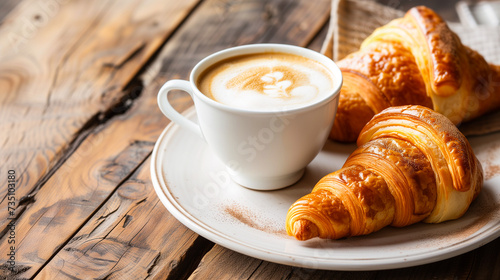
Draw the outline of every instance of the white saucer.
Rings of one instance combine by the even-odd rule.
[[[158,196],[167,209],[182,223],[200,235],[226,248],[257,258],[278,263],[309,268],[335,270],[372,270],[398,268],[430,263],[455,256],[477,248],[500,236],[500,187],[500,175],[485,181],[484,189],[465,215],[460,219],[440,224],[417,224],[403,228],[385,228],[378,232],[365,236],[333,241],[317,239],[301,242],[287,235],[285,229],[285,218],[289,206],[299,198],[309,192],[317,181],[325,175],[340,168],[349,154],[355,149],[355,145],[345,145],[328,142],[320,153],[306,169],[304,176],[300,181],[291,187],[274,191],[255,191],[240,186],[230,180],[221,163],[215,158],[206,145],[199,137],[171,123],[159,137],[152,154],[151,169],[152,182]],[[485,141],[497,141],[496,145],[500,148],[500,137],[473,138],[471,142],[474,148],[489,154]],[[192,107],[184,114],[191,119],[196,120],[195,112]]]

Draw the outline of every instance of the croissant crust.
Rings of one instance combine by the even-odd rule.
[[[448,118],[424,106],[407,106],[391,107],[376,115],[362,130],[357,142],[359,147],[350,155],[341,169],[325,176],[316,184],[311,193],[297,200],[288,211],[286,225],[287,233],[301,240],[317,237],[331,239],[368,234],[389,225],[401,227],[422,221],[429,223],[437,223],[461,217],[481,190],[483,182],[483,170],[468,142]]]
[[[374,31],[361,45],[360,50],[337,62],[344,75],[350,76],[345,79],[341,91],[338,110],[330,136],[335,141],[354,142],[364,125],[376,114],[391,106],[412,105],[421,105],[431,108],[447,117],[456,125],[475,118],[500,107],[500,66],[488,64],[481,55],[461,43],[460,39],[436,13],[427,7],[419,6],[409,10],[403,18],[396,19]],[[365,86],[370,82],[373,86]]]

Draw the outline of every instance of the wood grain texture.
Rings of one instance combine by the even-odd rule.
[[[200,60],[213,52],[234,46],[253,43],[281,43],[305,46],[313,39],[329,18],[330,1],[324,0],[316,0],[312,6],[308,1],[301,0],[297,1],[277,1],[213,0],[204,2],[199,8],[200,12],[193,16],[196,20],[191,20],[184,23],[179,31],[179,38],[166,45],[166,56],[162,57],[162,65],[159,73],[175,73],[180,64],[194,65]]]
[[[79,148],[58,170],[32,197],[32,201],[16,222],[16,245],[17,265],[22,267],[31,268],[22,275],[29,278],[73,235],[108,197],[122,181],[126,179],[133,172],[149,153],[154,143],[153,136],[148,133],[150,128],[147,123],[127,122],[130,126],[116,126],[102,134],[96,133],[89,135]],[[122,137],[116,137],[116,135],[126,135],[132,126],[141,134],[140,138],[133,139]],[[10,245],[5,240],[0,245],[0,251],[7,252]],[[88,158],[94,159],[90,162]]]
[[[500,247],[500,238],[474,251],[452,258],[434,263],[407,268],[376,271],[333,271],[304,268],[277,264],[251,258],[216,245],[203,258],[198,268],[189,279],[207,279],[213,275],[217,275],[216,279],[299,279],[303,280],[324,279],[336,279],[340,280],[355,279],[447,279],[499,279],[500,273],[500,257],[497,252]],[[314,267],[313,263],[307,265]],[[212,269],[217,266],[217,270]],[[234,274],[235,270],[239,274]]]
[[[4,20],[4,19],[19,3],[19,1],[13,0],[5,0],[0,2],[0,26],[3,24]]]
[[[168,275],[180,277],[187,263],[180,265],[180,260],[185,259],[196,260],[196,256],[200,256],[204,253],[203,248],[210,248],[212,244],[189,230],[172,217],[158,199],[150,182],[149,158],[134,175],[121,185],[105,204],[44,268],[37,276],[37,279],[72,279],[76,278],[99,279],[139,279],[154,278],[165,279]]]
[[[142,1],[94,1],[72,1],[60,6],[60,10],[30,38],[38,46],[24,45],[17,52],[2,41],[0,47],[8,53],[0,58],[0,84],[1,92],[0,127],[11,132],[0,135],[3,174],[8,169],[16,170],[18,177],[16,193],[17,204],[16,237],[17,271],[30,278],[56,252],[109,196],[121,182],[131,174],[150,152],[158,134],[151,136],[149,125],[166,125],[158,119],[156,123],[150,123],[154,118],[127,123],[128,127],[118,126],[109,131],[113,135],[99,134],[100,127],[95,127],[94,134],[88,132],[88,128],[97,125],[109,115],[120,114],[124,107],[128,106],[122,98],[133,98],[135,89],[123,90],[170,34],[197,3],[197,1]],[[15,30],[16,20],[34,12],[31,6],[23,2],[8,16],[13,18],[0,28],[0,33]],[[7,229],[7,218],[6,200],[2,199],[1,216],[2,229]],[[2,252],[8,252],[7,238],[3,236],[0,245]],[[137,132],[138,138],[125,138],[119,136],[129,134],[131,128]],[[0,275],[13,275],[3,265],[0,269]],[[75,26],[63,26],[59,22],[74,22]],[[0,188],[1,196],[5,196],[6,188]],[[6,255],[2,254],[0,263],[5,263]],[[6,176],[2,176],[2,186],[5,186]],[[24,75],[24,70],[33,72]]]
[[[107,0],[81,1],[53,0],[49,8],[40,7],[40,1],[26,0],[19,4],[6,18],[0,29],[0,38],[7,38],[0,42],[0,129],[7,132],[0,135],[0,156],[3,162],[2,171],[15,170],[18,178],[16,194],[18,201],[40,187],[50,173],[50,169],[57,165],[70,145],[79,135],[89,122],[97,120],[123,97],[123,89],[189,12],[198,1],[162,1],[158,0],[142,1],[125,1]],[[0,207],[0,227],[5,229],[6,201],[2,200]],[[0,197],[5,197],[6,189],[0,188]],[[2,175],[0,182],[4,187],[6,178]]]
[[[18,257],[19,277],[46,279],[86,278],[92,275],[97,278],[122,279],[126,276],[134,276],[128,279],[141,279],[157,274],[184,273],[185,265],[177,265],[186,255],[196,257],[200,244],[213,245],[189,231],[170,215],[159,201],[150,183],[149,162],[144,162],[152,150],[155,141],[168,121],[157,109],[156,102],[152,99],[139,99],[126,114],[115,116],[102,125],[95,126],[78,147],[58,169],[55,173],[32,197],[32,202],[17,221],[16,228],[16,239],[20,240],[16,253]],[[155,269],[158,260],[167,261],[168,265]],[[177,248],[179,243],[185,246],[186,252]],[[0,250],[6,250],[7,243],[1,243]],[[134,171],[141,165],[141,172]]]
[[[193,257],[210,248],[212,244],[188,230],[170,215],[159,202],[148,181],[149,175],[148,163],[142,163],[152,143],[159,135],[168,121],[157,109],[156,94],[162,83],[171,78],[186,78],[194,64],[203,56],[219,49],[235,45],[244,38],[250,42],[262,40],[263,34],[253,31],[267,29],[265,36],[272,36],[276,41],[305,46],[326,22],[328,11],[316,5],[314,9],[304,1],[290,4],[286,1],[260,2],[238,2],[223,8],[232,11],[221,13],[222,1],[206,1],[198,8],[167,43],[165,48],[150,68],[146,69],[141,77],[146,87],[131,109],[125,115],[114,118],[90,133],[44,185],[33,196],[33,201],[19,219],[17,235],[24,240],[17,253],[24,260],[18,265],[30,269],[19,275],[44,279],[55,277],[59,279],[87,276],[100,278],[106,277],[119,279],[124,273],[142,278],[149,277],[169,277],[175,279],[194,270]],[[172,102],[181,112],[193,103],[184,95],[177,95]],[[305,25],[318,26],[308,31],[297,26],[305,23],[296,19],[300,16],[306,19]],[[221,33],[242,35],[233,37],[231,41],[221,41]],[[214,18],[221,22],[219,28],[205,28]],[[271,10],[278,14],[279,9],[288,16],[266,15]],[[138,165],[142,166],[139,174],[128,178]],[[317,17],[310,14],[319,14],[325,19],[317,23]],[[51,240],[46,244],[39,244],[40,239]],[[62,192],[60,186],[65,186],[69,189]],[[284,19],[277,25],[276,17]],[[329,6],[328,1],[323,1],[323,6]],[[264,13],[268,20],[261,21]],[[92,273],[86,271],[91,268],[95,269]],[[96,209],[97,213],[90,217]]]
[[[321,49],[323,45],[328,32],[329,26],[329,20],[327,20],[324,24],[320,30],[312,40],[306,45],[307,47],[308,48],[318,52],[321,52]]]
[[[193,273],[189,279],[209,279],[206,277],[214,277],[211,279],[250,279],[251,277],[263,262],[263,261],[252,258],[241,254],[231,250],[226,249],[218,245],[216,245],[202,260],[197,270],[193,272]],[[212,270],[210,274],[208,272],[205,268],[213,265],[214,263],[218,264],[216,270]]]
[[[208,279],[214,274],[215,279],[300,279],[304,280],[311,279],[337,279],[341,280],[348,279],[370,279],[370,276],[374,276],[375,272],[348,272],[332,271],[309,269],[278,264],[252,258],[224,248],[216,244],[205,256],[202,260],[197,270],[195,270],[189,280]],[[217,266],[217,270],[209,269]]]

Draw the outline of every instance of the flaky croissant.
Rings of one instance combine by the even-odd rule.
[[[290,207],[286,219],[286,229],[288,234],[300,240],[305,240],[315,237],[330,239],[369,234],[389,225],[401,227],[421,221],[429,223],[437,223],[461,217],[481,190],[483,182],[483,170],[467,140],[449,119],[431,109],[417,105],[407,106],[391,107],[378,114],[363,128],[357,142],[359,147],[350,155],[341,169],[322,178],[310,193],[299,199]]]
[[[422,105],[433,109],[449,118],[456,125],[475,118],[500,107],[500,66],[488,64],[481,55],[462,44],[459,38],[435,12],[428,8],[421,6],[410,9],[403,18],[396,19],[377,29],[363,41],[360,50],[337,62],[344,75],[344,80],[340,96],[338,109],[330,135],[331,139],[344,142],[354,142],[365,124],[377,113],[390,106],[413,105]]]

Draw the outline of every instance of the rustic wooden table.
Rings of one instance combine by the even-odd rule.
[[[500,279],[500,238],[475,250],[453,258],[426,265],[394,270],[351,272],[314,270],[271,263],[243,255],[215,244],[191,231],[175,219],[164,207],[153,190],[150,174],[150,156],[156,140],[169,121],[161,113],[156,104],[156,95],[162,83],[173,78],[186,78],[194,64],[210,53],[236,45],[261,42],[277,42],[303,46],[319,51],[326,34],[331,0],[271,0],[267,1],[221,0],[151,0],[145,1],[105,0],[2,0],[0,4],[0,151],[2,163],[0,169],[0,230],[0,279],[346,279]],[[176,108],[182,111],[193,105],[186,95],[178,93],[172,99]],[[391,1],[393,6],[400,5],[406,8],[418,2]]]

